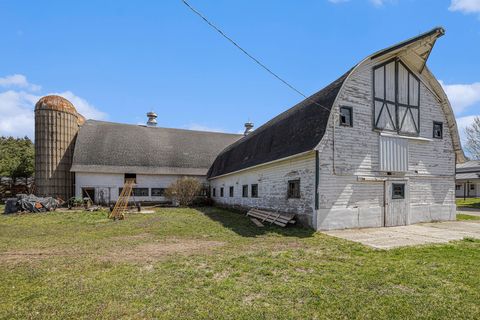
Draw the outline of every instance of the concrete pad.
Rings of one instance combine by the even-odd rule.
[[[419,245],[437,243],[446,243],[450,241],[459,240],[468,237],[480,239],[480,221],[446,221],[448,222],[429,223],[405,226],[374,228],[335,230],[322,232],[328,235],[360,243],[378,249],[390,249],[398,247]]]

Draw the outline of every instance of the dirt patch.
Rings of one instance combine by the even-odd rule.
[[[165,259],[170,256],[177,254],[184,255],[191,255],[201,253],[207,253],[216,247],[223,246],[225,242],[188,239],[165,239],[167,240],[143,243],[125,248],[121,246],[114,246],[112,250],[107,252],[100,250],[101,251],[80,252],[73,250],[61,250],[53,248],[12,251],[4,252],[0,253],[0,263],[14,264],[25,262],[35,262],[51,258],[66,257],[71,258],[80,257],[90,257],[101,261],[118,262],[125,262],[148,263]],[[112,237],[115,243],[124,243],[147,240],[154,236],[150,234],[141,234],[139,235]]]
[[[176,239],[174,240],[170,240],[141,244],[137,246],[123,250],[118,250],[110,252],[104,256],[101,256],[102,260],[106,260],[116,262],[151,262],[164,259],[169,256],[176,254],[185,255],[189,255],[208,252],[214,248],[224,245],[225,243],[217,241],[212,241],[184,239]]]
[[[0,253],[0,261],[6,263],[34,262],[35,261],[46,259],[53,257],[62,257],[73,256],[77,253],[72,252],[50,249],[31,249],[29,250],[14,251],[4,252]]]

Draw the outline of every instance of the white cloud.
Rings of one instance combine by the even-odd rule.
[[[455,113],[459,114],[460,113],[469,107],[479,102],[480,102],[480,82],[476,82],[471,84],[452,84],[446,85],[443,81],[439,81],[446,93],[450,101]]]
[[[452,0],[449,9],[451,11],[459,11],[463,13],[480,13],[480,0]]]
[[[29,83],[27,79],[24,75],[18,74],[13,74],[15,75],[10,75],[0,78],[0,87],[11,88],[20,88],[35,92],[41,90],[41,86],[34,84]]]
[[[351,0],[328,0],[328,2],[335,4],[344,3],[349,1]]]
[[[27,81],[26,77],[22,75],[13,75],[0,78],[0,87],[11,88],[9,87],[22,88],[25,90],[11,89],[0,92],[0,136],[9,136],[20,137],[27,136],[34,139],[34,107],[36,103],[42,95],[35,94],[28,91],[34,91],[35,87]],[[50,93],[44,95],[54,94],[59,95],[70,101],[74,105],[78,112],[88,119],[105,119],[108,115],[101,111],[84,99],[76,95],[70,91],[66,91],[61,93]],[[41,88],[38,85],[38,90]]]
[[[480,114],[476,115],[472,115],[461,117],[457,117],[456,120],[461,141],[463,146],[465,146],[466,140],[465,128],[473,123],[475,117],[479,117],[480,115]]]
[[[370,0],[370,1],[373,5],[378,7],[383,5],[385,1],[386,0]]]
[[[91,104],[86,100],[80,97],[75,95],[72,91],[66,91],[61,93],[50,93],[52,94],[61,96],[70,101],[75,107],[77,111],[87,119],[92,119],[101,120],[106,118],[107,114],[101,111]]]
[[[204,126],[206,125],[196,124],[195,123],[185,126],[186,129],[191,130],[199,131],[218,132],[224,133],[227,132],[223,129],[214,127]]]

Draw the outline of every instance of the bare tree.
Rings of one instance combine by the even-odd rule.
[[[469,126],[466,127],[465,131],[467,140],[466,143],[465,148],[471,156],[473,159],[477,159],[480,160],[480,117],[476,116],[474,119],[473,123]]]
[[[178,179],[170,185],[166,192],[166,197],[177,201],[182,206],[186,206],[191,205],[199,193],[201,189],[201,184],[198,179],[189,177],[184,177]]]

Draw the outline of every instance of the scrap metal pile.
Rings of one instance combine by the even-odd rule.
[[[36,196],[32,194],[28,195],[22,194],[14,198],[7,199],[4,214],[10,214],[20,212],[43,212],[52,211],[61,205],[60,201],[54,198],[50,197],[41,198]]]

